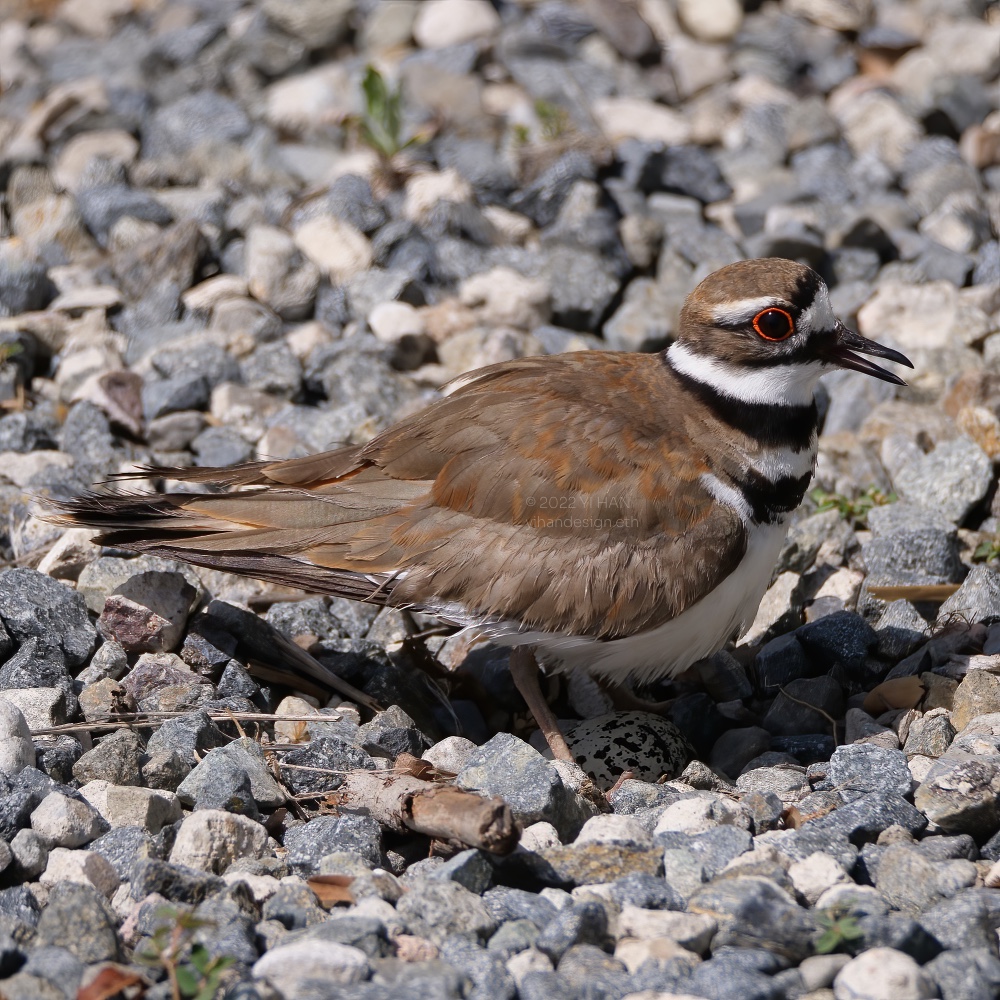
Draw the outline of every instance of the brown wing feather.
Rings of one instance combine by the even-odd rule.
[[[233,493],[150,497],[104,495],[79,499],[61,507],[64,519],[107,529],[115,543],[172,554],[194,562],[349,596],[375,586],[389,603],[435,607],[453,601],[484,619],[513,619],[532,629],[604,637],[629,635],[671,619],[709,592],[736,567],[746,548],[743,526],[734,512],[713,502],[700,481],[709,468],[705,455],[691,448],[691,424],[668,390],[668,381],[658,357],[587,352],[554,357],[530,358],[488,367],[434,405],[394,426],[364,445],[282,462],[251,464],[224,470],[161,470],[170,478],[245,487]]]

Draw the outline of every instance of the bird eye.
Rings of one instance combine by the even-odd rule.
[[[771,341],[781,341],[790,336],[794,331],[794,321],[789,312],[779,308],[773,307],[762,311],[755,316],[752,322],[755,330],[762,338]]]

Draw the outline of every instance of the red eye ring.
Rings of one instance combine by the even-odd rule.
[[[756,315],[752,321],[752,325],[759,336],[766,340],[774,342],[783,341],[794,333],[795,327],[794,320],[790,313],[783,309],[776,307],[769,307]]]

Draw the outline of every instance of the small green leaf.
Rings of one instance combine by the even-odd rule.
[[[200,989],[202,983],[202,979],[201,975],[190,967],[191,966],[179,966],[176,970],[176,976],[179,987],[184,997],[192,997],[196,996]]]

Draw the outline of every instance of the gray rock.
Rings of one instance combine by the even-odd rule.
[[[195,464],[204,467],[223,467],[244,462],[252,457],[253,447],[239,432],[230,427],[208,427],[192,439],[190,446],[196,457]]]
[[[919,643],[926,638],[927,622],[910,602],[903,600],[897,600],[886,605],[885,609],[875,625],[878,645],[876,650],[880,656],[891,662],[897,662],[913,651]]]
[[[719,930],[713,941],[713,948],[717,949],[726,945],[745,948],[764,948],[798,963],[811,951],[811,938],[816,929],[811,914],[796,905],[790,896],[767,879],[756,877],[736,877],[714,883],[697,890],[687,903],[690,910],[710,913],[719,923]]]
[[[964,947],[957,950],[943,952],[925,966],[924,970],[937,984],[944,1000],[991,1000],[1000,993],[1000,960],[991,949]]]
[[[834,788],[849,800],[870,792],[893,794],[903,797],[909,796],[913,781],[907,764],[906,755],[900,751],[887,749],[871,744],[859,744],[838,747],[826,768],[826,777],[823,783],[813,784],[816,789]]]
[[[177,788],[178,797],[184,805],[194,809],[220,809],[249,816],[255,819],[259,819],[259,811],[252,792],[250,775],[245,767],[231,755],[226,753],[227,748],[217,748],[206,755],[184,779]]]
[[[283,781],[293,794],[308,792],[322,792],[335,790],[343,784],[343,772],[354,769],[374,770],[376,765],[371,756],[364,750],[340,737],[331,735],[313,739],[308,745],[282,755],[280,764]]]
[[[1000,914],[994,902],[994,893],[988,889],[969,888],[925,911],[918,919],[919,924],[946,949],[981,948],[989,949],[993,954],[996,931],[1000,923]]]
[[[394,760],[401,753],[408,753],[419,758],[431,745],[429,740],[418,728],[413,720],[398,706],[392,705],[359,728],[358,735],[362,748],[370,755]]]
[[[224,746],[230,741],[214,724],[206,712],[199,710],[182,716],[169,719],[154,732],[147,745],[147,753],[151,759],[157,754],[175,752],[185,761],[193,761],[195,751],[202,753],[215,747]]]
[[[93,649],[97,633],[88,616],[85,602],[80,595],[62,583],[31,569],[15,568],[0,573],[0,617],[11,637],[20,644],[33,638],[44,639],[61,649],[69,666],[82,665]]]
[[[561,909],[539,934],[534,946],[556,964],[572,946],[582,944],[603,945],[608,935],[608,917],[604,906],[596,902],[586,901],[571,904]]]
[[[117,961],[120,956],[120,945],[115,931],[116,923],[114,914],[99,893],[89,886],[73,883],[59,883],[51,889],[48,901],[38,920],[35,942],[36,946],[53,946],[66,948],[80,961],[87,964],[104,961]]]
[[[173,902],[195,905],[201,903],[209,896],[220,891],[225,884],[218,876],[205,871],[158,859],[141,857],[136,860],[131,873],[130,892],[133,900],[140,901],[151,895],[159,896]]]
[[[958,614],[973,622],[981,621],[994,616],[1000,616],[1000,574],[984,565],[973,566],[962,586],[942,604],[939,610],[939,617],[944,618],[949,615]]]
[[[946,832],[955,833],[967,833],[981,841],[989,837],[1000,827],[1000,812],[998,808],[1000,789],[1000,758],[993,756],[977,757],[959,750],[953,749],[934,763],[914,794],[914,802],[930,821]]]
[[[557,324],[574,330],[596,332],[620,286],[620,281],[615,269],[597,254],[566,246],[556,245],[547,254],[543,275],[548,281],[552,290],[552,320]]]
[[[839,685],[829,676],[796,679],[785,685],[763,719],[762,726],[775,736],[786,736],[816,733],[830,728],[829,718],[838,719],[844,716],[844,697]]]
[[[321,859],[330,853],[346,850],[355,851],[374,866],[381,865],[381,833],[378,823],[369,817],[346,814],[338,817],[321,816],[288,830],[285,836],[284,845],[288,853],[286,859],[294,871],[306,875],[316,873]]]
[[[148,422],[175,412],[206,409],[209,401],[210,389],[208,380],[201,373],[185,373],[169,378],[145,382],[142,391],[143,415]]]
[[[811,833],[823,835],[839,834],[855,841],[872,840],[890,826],[898,825],[912,833],[918,833],[926,827],[928,819],[924,814],[898,795],[875,792],[869,792],[821,817],[807,822],[805,826]]]
[[[31,828],[50,845],[71,848],[78,847],[90,842],[108,829],[107,823],[91,804],[74,792],[72,797],[57,791],[51,791],[31,813]]]
[[[496,923],[490,912],[479,897],[455,882],[423,880],[414,884],[407,893],[402,896],[397,904],[397,912],[411,933],[439,943],[453,933],[476,938],[488,938],[496,928]]]
[[[974,507],[985,497],[993,480],[992,462],[970,438],[961,437],[950,441],[941,442],[932,452],[904,466],[895,476],[895,485],[904,498],[940,512],[953,523],[961,524]]]
[[[90,750],[84,753],[73,766],[73,776],[83,783],[93,780],[102,779],[118,785],[141,785],[141,764],[145,748],[139,735],[132,730],[124,729],[106,736]]]
[[[180,156],[195,149],[201,144],[236,142],[246,138],[250,131],[251,125],[245,113],[236,102],[215,92],[207,90],[186,95],[173,102],[158,109],[143,123],[143,154],[151,158]]]
[[[712,749],[709,761],[712,768],[735,779],[742,773],[746,765],[768,749],[771,743],[772,735],[768,730],[756,726],[728,730],[719,737]]]
[[[132,879],[138,863],[150,858],[161,858],[161,849],[157,842],[146,830],[139,826],[122,826],[111,830],[99,837],[88,845],[88,850],[98,853],[110,864],[122,882]]]

